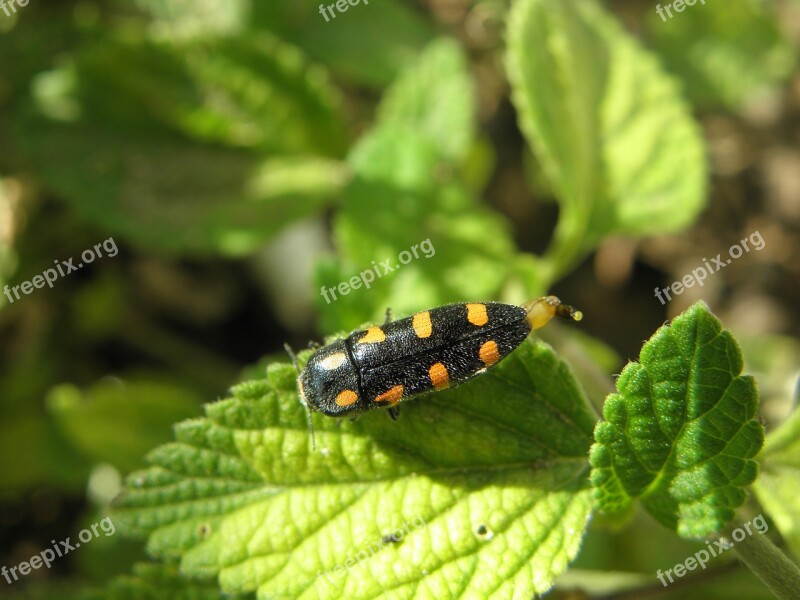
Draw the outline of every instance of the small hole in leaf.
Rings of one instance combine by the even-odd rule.
[[[494,533],[488,529],[487,525],[481,524],[476,528],[476,534],[481,537],[487,540],[494,538]]]

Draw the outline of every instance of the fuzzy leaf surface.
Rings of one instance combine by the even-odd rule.
[[[402,417],[395,423],[376,410],[353,422],[340,422],[315,414],[316,452],[312,452],[305,414],[297,398],[294,369],[286,364],[271,364],[266,379],[247,382],[235,388],[234,397],[207,406],[207,417],[178,425],[176,441],[152,452],[150,469],[131,475],[114,522],[130,533],[149,536],[148,550],[157,557],[179,559],[182,573],[194,577],[217,577],[225,593],[257,592],[259,598],[423,598],[438,597],[523,598],[547,590],[577,552],[592,505],[586,458],[595,418],[565,364],[544,343],[525,343],[495,369],[465,385],[403,404]],[[398,542],[384,542],[393,533]]]
[[[702,537],[721,529],[745,499],[745,487],[755,480],[758,467],[754,458],[763,444],[765,430],[757,418],[758,396],[752,376],[740,375],[743,364],[738,344],[704,303],[697,303],[656,332],[643,347],[638,362],[629,363],[618,378],[617,393],[609,396],[604,405],[604,420],[597,424],[591,456],[593,483],[599,508],[613,514],[626,512],[636,497],[658,521],[687,538]]]

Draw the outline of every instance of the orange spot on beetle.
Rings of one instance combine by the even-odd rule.
[[[481,345],[479,352],[479,357],[487,367],[491,366],[498,362],[500,358],[498,348],[496,341],[490,340]]]
[[[438,362],[432,365],[429,369],[429,376],[433,385],[436,390],[441,390],[449,387],[450,382],[449,379],[449,374],[447,368],[442,363]]]
[[[374,400],[376,402],[388,402],[392,405],[396,404],[402,398],[404,389],[404,385],[398,385],[391,388],[385,392],[377,396]]]
[[[348,389],[343,391],[338,394],[335,400],[336,405],[344,407],[352,405],[358,400],[358,396],[356,392]]]
[[[358,340],[357,343],[376,343],[383,342],[386,338],[385,334],[381,328],[377,326],[373,326],[368,329],[363,337]]]
[[[425,311],[413,315],[412,321],[412,325],[416,335],[420,338],[427,338],[431,336],[432,332],[432,325],[429,311]]]
[[[484,326],[488,321],[488,316],[485,304],[477,303],[471,303],[466,305],[467,309],[467,318],[470,323],[476,326]]]

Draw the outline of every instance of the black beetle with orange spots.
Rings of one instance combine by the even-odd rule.
[[[583,315],[554,296],[546,296],[520,306],[495,302],[451,304],[417,313],[410,317],[352,332],[349,336],[317,349],[308,361],[297,380],[300,398],[309,409],[331,416],[351,415],[377,408],[389,408],[392,416],[396,416],[395,407],[399,402],[430,391],[436,391],[457,385],[483,373],[506,357],[524,341],[532,331],[541,328],[555,316],[569,318],[579,322]]]

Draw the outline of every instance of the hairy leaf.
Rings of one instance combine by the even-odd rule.
[[[604,421],[597,424],[591,458],[598,507],[611,513],[623,513],[637,497],[656,519],[685,537],[702,537],[718,530],[733,517],[734,511],[745,499],[745,487],[755,480],[757,468],[754,458],[763,444],[764,428],[757,419],[758,396],[753,378],[741,375],[742,359],[736,342],[703,303],[698,303],[656,332],[641,350],[639,363],[628,363],[617,381],[618,393],[608,396],[604,408]]]
[[[389,593],[401,598],[523,596],[545,591],[576,554],[592,504],[587,482],[586,454],[595,420],[570,372],[547,345],[526,343],[498,367],[470,383],[404,404],[400,420],[395,423],[377,410],[353,422],[340,422],[316,414],[314,418],[317,452],[312,451],[304,411],[297,398],[294,369],[282,363],[270,366],[266,378],[235,387],[234,397],[207,406],[207,417],[178,425],[177,441],[150,454],[151,468],[131,475],[114,522],[127,531],[149,536],[148,550],[157,557],[179,559],[184,575],[218,578],[224,592],[257,591],[262,599],[282,594],[297,598],[377,598]]]

